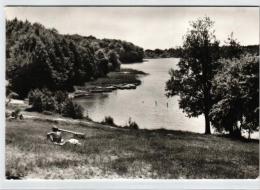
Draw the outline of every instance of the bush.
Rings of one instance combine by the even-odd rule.
[[[57,101],[58,105],[59,104],[66,101],[67,97],[68,97],[68,93],[61,91],[57,91],[54,96],[56,101]]]
[[[32,105],[32,109],[36,111],[42,112],[43,111],[56,111],[57,107],[57,103],[54,97],[53,96],[52,92],[46,89],[41,90],[37,89],[30,91],[28,97],[29,101],[29,105]]]
[[[43,93],[38,89],[37,89],[30,91],[28,95],[29,103],[29,105],[32,105],[32,107],[35,111],[39,111],[39,112],[43,111],[42,100]]]
[[[132,122],[129,124],[129,128],[134,129],[139,129],[139,127],[137,123],[136,122]]]
[[[43,109],[41,109],[47,111],[51,111],[55,112],[57,109],[57,103],[54,97],[48,96],[44,96],[42,97]]]
[[[53,92],[50,91],[46,89],[41,90],[37,89],[30,91],[28,97],[29,101],[29,105],[32,105],[32,110],[40,112],[42,112],[45,114],[51,115],[54,112],[61,114],[66,117],[70,117],[74,119],[82,119],[83,117],[83,108],[79,105],[75,103],[70,99],[68,99],[68,97],[66,93],[61,91]]]
[[[116,126],[115,125],[113,118],[110,116],[106,116],[102,122],[100,123],[110,125],[112,126]]]
[[[64,103],[62,107],[62,115],[66,117],[70,117],[74,119],[82,119],[83,117],[83,109],[79,104],[75,103],[70,99],[67,99]]]
[[[132,129],[139,129],[139,127],[137,123],[131,120],[131,118],[129,118],[128,125],[124,127],[126,127]]]

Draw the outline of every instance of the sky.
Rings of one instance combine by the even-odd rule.
[[[154,49],[158,48],[163,49],[181,46],[183,42],[183,37],[190,27],[189,22],[208,15],[216,23],[214,25],[216,37],[222,44],[233,31],[234,37],[243,45],[248,45],[259,44],[259,8],[255,7],[5,7],[6,18],[10,20],[16,17],[21,20],[27,20],[31,22],[38,22],[48,28],[56,28],[60,34],[77,34],[87,36],[92,35],[98,38],[108,38],[125,40],[133,43],[146,49]]]

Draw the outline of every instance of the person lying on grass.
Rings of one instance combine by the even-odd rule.
[[[58,127],[54,126],[52,128],[52,132],[47,133],[47,139],[49,139],[52,143],[53,141],[53,144],[62,146],[63,145],[67,143],[73,144],[76,145],[81,145],[81,143],[76,139],[70,138],[72,139],[66,140],[65,141],[62,137],[62,133],[60,132],[62,132]]]

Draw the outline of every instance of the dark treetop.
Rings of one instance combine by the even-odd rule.
[[[52,90],[71,90],[74,84],[80,85],[92,79],[104,76],[110,71],[119,69],[121,63],[143,62],[143,49],[129,42],[111,39],[98,39],[92,36],[85,37],[78,35],[61,35],[54,29],[47,29],[40,24],[36,23],[32,24],[27,21],[23,22],[15,19],[6,22],[6,77],[10,84],[12,90],[18,93],[22,97],[26,96],[30,89],[47,87]]]

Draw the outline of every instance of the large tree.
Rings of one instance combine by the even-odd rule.
[[[184,37],[183,50],[183,54],[178,64],[178,69],[175,70],[171,69],[169,73],[171,78],[167,81],[166,86],[167,95],[169,96],[180,95],[179,107],[190,117],[196,117],[204,113],[205,119],[205,134],[211,134],[210,125],[210,120],[209,113],[212,106],[213,105],[211,95],[211,81],[213,77],[216,72],[218,65],[217,61],[219,57],[219,43],[216,39],[213,28],[214,22],[208,17],[204,17],[190,23],[191,28]]]
[[[250,55],[245,55],[239,59],[224,59],[220,61],[222,63],[222,67],[219,71],[215,76],[212,83],[212,90],[214,94],[215,103],[212,108],[210,112],[211,120],[214,127],[220,132],[224,131],[228,131],[232,136],[240,137],[242,130],[246,130],[250,138],[250,133],[259,129],[259,57]]]

